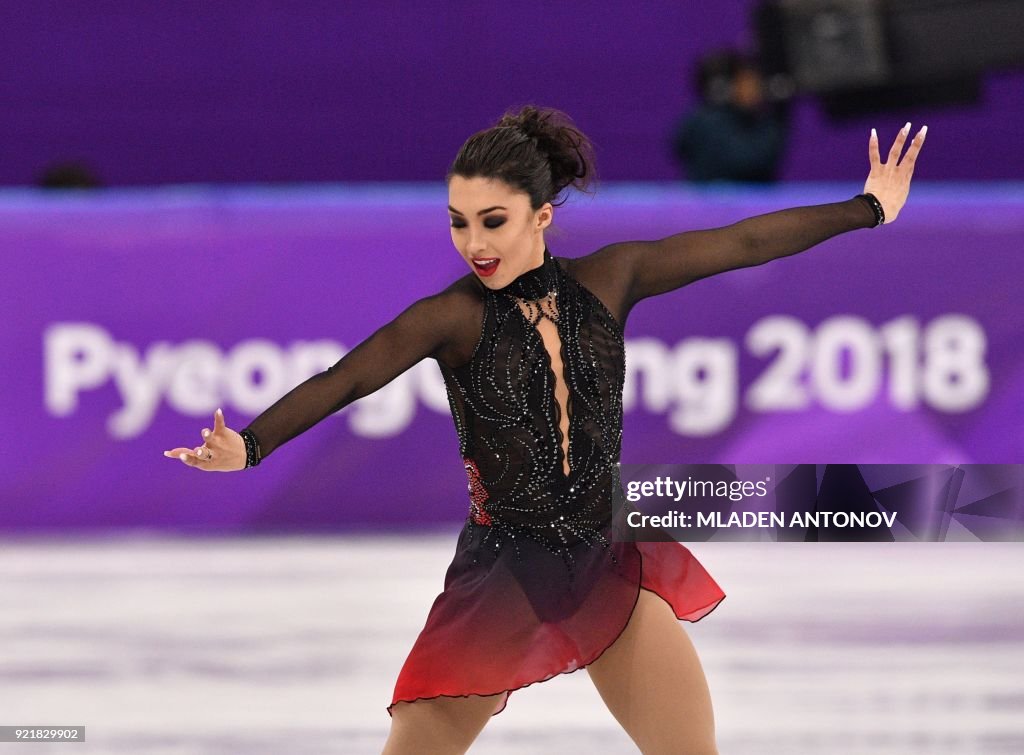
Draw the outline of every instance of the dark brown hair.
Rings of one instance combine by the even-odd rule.
[[[556,207],[564,202],[566,197],[558,198],[565,188],[572,186],[584,192],[595,175],[592,143],[574,124],[568,115],[559,110],[526,105],[516,113],[508,112],[492,127],[473,134],[462,146],[447,173],[446,181],[456,175],[466,178],[478,177],[499,179],[530,196],[531,207],[536,210],[549,201]]]

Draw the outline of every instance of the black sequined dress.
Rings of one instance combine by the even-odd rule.
[[[502,289],[488,289],[473,272],[438,294],[416,302],[330,368],[294,389],[245,428],[257,439],[264,459],[277,446],[354,400],[376,390],[425,357],[436,358],[444,378],[468,483],[468,512],[443,587],[399,675],[389,712],[399,702],[440,696],[497,695],[495,713],[502,711],[512,690],[587,666],[612,644],[627,625],[642,588],[658,594],[682,620],[697,621],[721,603],[726,594],[685,546],[674,542],[626,542],[612,538],[613,491],[620,491],[618,473],[622,431],[622,392],[625,376],[623,323],[635,302],[724,270],[756,264],[805,249],[842,231],[871,227],[875,217],[865,201],[856,199],[758,216],[722,229],[688,232],[658,241],[615,244],[578,259],[555,258],[545,248],[542,265],[527,271]]]

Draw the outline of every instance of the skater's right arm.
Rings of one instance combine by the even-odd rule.
[[[382,388],[424,358],[431,357],[448,364],[458,364],[467,359],[479,336],[481,305],[479,296],[464,278],[438,294],[418,300],[351,350],[335,364],[298,385],[279,399],[240,432],[250,432],[262,460],[283,444],[347,405]],[[203,430],[204,445],[195,449],[179,448],[164,454],[179,458],[187,464],[211,471],[235,471],[246,467],[246,446],[241,434],[225,427],[222,415],[215,415],[215,431]],[[211,452],[214,458],[204,459]]]

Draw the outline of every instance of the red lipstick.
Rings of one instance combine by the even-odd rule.
[[[472,258],[471,263],[477,274],[482,277],[489,277],[494,274],[500,264],[500,259],[496,258],[491,258],[483,257],[481,258]]]

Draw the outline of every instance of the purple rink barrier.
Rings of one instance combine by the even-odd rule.
[[[469,504],[458,444],[437,365],[430,359],[281,447],[255,469],[229,474],[202,473],[162,456],[163,449],[198,443],[217,406],[235,430],[301,380],[327,367],[416,299],[434,293],[468,271],[448,238],[445,188],[439,184],[288,189],[215,189],[200,187],[51,197],[31,192],[0,192],[0,248],[4,253],[3,478],[0,484],[0,528],[6,531],[74,531],[134,527],[203,533],[407,528],[462,520]],[[895,225],[844,234],[802,254],[715,277],[638,304],[626,325],[628,375],[622,463],[813,464],[1006,464],[1024,458],[1024,357],[1020,349],[1024,320],[1018,285],[1024,276],[1024,185],[929,185],[919,181]],[[707,193],[666,185],[608,185],[559,209],[547,242],[554,256],[579,256],[616,240],[662,237],[683,230],[721,226],[761,212],[845,199],[861,189],[855,183]]]

